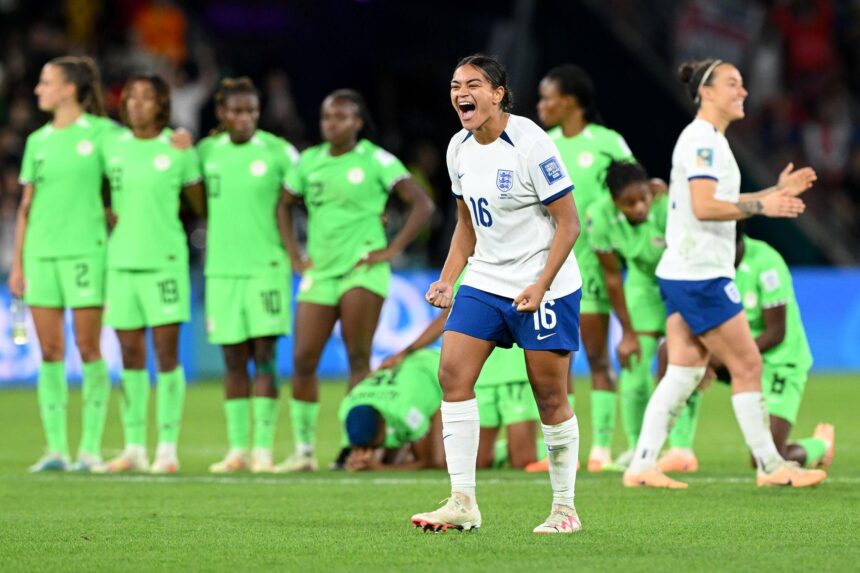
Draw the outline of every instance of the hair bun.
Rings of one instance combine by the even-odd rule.
[[[684,84],[688,84],[692,81],[692,77],[696,70],[699,66],[699,62],[695,61],[686,61],[679,66],[678,70],[678,74],[680,81]]]

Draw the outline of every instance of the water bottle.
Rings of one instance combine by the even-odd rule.
[[[13,342],[17,345],[23,345],[27,344],[26,311],[26,306],[22,299],[16,297],[12,299],[10,309],[12,324],[12,334]]]

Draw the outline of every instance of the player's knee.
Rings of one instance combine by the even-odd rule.
[[[443,391],[443,400],[448,401],[464,401],[472,398],[470,390],[463,382],[456,369],[443,362],[438,370],[440,385]]]
[[[247,361],[248,357],[246,353],[232,348],[224,348],[224,361],[226,370],[231,373],[242,372],[247,372]]]
[[[293,355],[295,374],[300,377],[312,376],[315,372],[319,358],[319,353],[313,351],[305,348],[295,347]]]
[[[159,371],[164,372],[169,372],[175,370],[178,365],[178,350],[174,345],[156,345],[156,355]]]
[[[44,361],[51,362],[63,361],[65,352],[64,345],[61,341],[41,341],[41,352]]]
[[[121,346],[121,354],[124,368],[136,370],[145,368],[145,346],[137,344],[127,344]]]
[[[77,345],[82,361],[86,363],[89,362],[93,362],[101,359],[101,354],[99,340],[95,339],[96,340],[80,338],[77,342]]]

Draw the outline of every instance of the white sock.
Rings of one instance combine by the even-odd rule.
[[[296,453],[303,456],[310,456],[314,454],[314,444],[298,443],[296,445]]]
[[[758,468],[763,471],[772,471],[774,467],[783,461],[774,443],[769,425],[769,417],[762,392],[744,392],[732,395],[732,403],[737,420],[747,445],[755,458]]]
[[[441,402],[442,433],[448,472],[450,477],[452,493],[456,492],[463,493],[474,500],[476,487],[476,466],[479,438],[479,418],[477,400],[473,399],[459,402]]]
[[[137,457],[145,459],[147,454],[145,445],[131,444],[126,445],[124,449],[126,454],[132,457]]]
[[[548,453],[549,473],[553,494],[553,504],[565,505],[574,508],[574,496],[576,473],[576,464],[578,459],[579,445],[579,429],[577,419],[575,415],[568,420],[556,425],[541,425]]]
[[[177,445],[173,443],[161,443],[157,445],[156,456],[157,459],[173,459],[177,457]]]
[[[699,384],[705,372],[705,367],[683,367],[670,364],[665,374],[649,400],[644,416],[642,426],[633,459],[627,472],[639,473],[655,465],[659,453],[671,429],[689,397]]]

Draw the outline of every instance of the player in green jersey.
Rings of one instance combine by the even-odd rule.
[[[437,375],[440,359],[439,350],[424,349],[416,351],[390,367],[381,368],[355,386],[341,403],[339,417],[352,449],[346,463],[346,469],[353,471],[392,469],[410,469],[445,468],[445,462],[439,409],[443,393]]]
[[[538,454],[537,439],[537,426],[539,414],[526,371],[524,351],[515,345],[511,349],[495,348],[485,363],[476,382],[475,391],[479,412],[480,424],[478,454],[476,465],[479,469],[497,466],[503,457],[514,468],[526,468],[536,462]],[[381,368],[392,368],[415,353],[433,343],[441,337],[450,309],[446,308],[416,337],[413,342],[381,364]],[[502,429],[506,432],[507,439],[502,441],[497,440]],[[497,451],[498,445],[504,446],[503,451]],[[455,284],[455,295],[459,284]]]
[[[832,424],[822,423],[817,425],[812,437],[789,443],[789,435],[795,423],[813,359],[794,292],[791,274],[782,256],[767,243],[744,236],[743,229],[739,227],[735,262],[736,270],[735,282],[738,288],[750,328],[763,359],[762,390],[770,417],[770,426],[774,441],[782,457],[808,467],[827,467],[832,464],[835,448],[835,432]],[[725,381],[731,380],[728,371],[717,362],[711,361],[719,379]]]
[[[608,295],[622,328],[622,338],[616,350],[622,367],[619,384],[622,420],[630,449],[619,457],[614,465],[626,467],[638,439],[646,406],[654,385],[652,369],[659,342],[665,331],[666,313],[655,274],[656,267],[665,248],[665,232],[668,201],[667,186],[662,180],[649,178],[644,168],[637,162],[624,160],[611,162],[605,174],[605,183],[611,195],[596,200],[588,209],[586,216],[590,245],[597,255],[605,277]],[[662,471],[695,471],[698,466],[692,447],[700,400],[700,391],[694,391],[685,409],[681,412],[670,436],[670,450],[660,461]],[[622,280],[622,267],[626,267],[626,277]]]
[[[156,405],[158,445],[151,471],[155,473],[174,473],[179,467],[176,451],[185,392],[184,372],[178,362],[179,324],[190,319],[190,288],[187,239],[179,217],[180,193],[185,191],[195,210],[202,211],[201,177],[196,152],[192,149],[176,149],[170,142],[171,130],[166,127],[170,116],[170,94],[166,82],[158,76],[138,75],[127,80],[121,95],[120,116],[127,128],[105,139],[102,157],[110,182],[113,228],[108,247],[105,322],[116,329],[122,352],[122,414],[125,443],[125,450],[104,468],[109,472],[147,470],[146,433],[150,383],[146,365],[146,328],[151,328],[158,372]]]
[[[582,217],[593,202],[608,195],[603,180],[603,175],[610,161],[631,158],[632,154],[623,137],[616,132],[601,125],[595,99],[595,92],[592,81],[582,69],[574,65],[567,64],[554,68],[547,73],[540,83],[539,92],[538,114],[542,123],[550,129],[548,133],[558,148],[571,179],[575,185],[574,196],[577,208]],[[616,382],[611,368],[608,349],[610,303],[600,265],[588,242],[588,230],[583,220],[581,236],[573,247],[583,280],[581,308],[581,335],[590,368],[593,391],[591,395],[592,430],[592,446],[587,467],[589,471],[600,471],[611,464],[611,447],[616,415]]]
[[[65,368],[64,309],[72,308],[76,344],[83,362],[82,434],[75,469],[88,471],[101,463],[101,446],[110,388],[108,372],[100,351],[106,235],[106,225],[101,191],[103,175],[99,152],[104,134],[116,128],[114,123],[104,117],[98,69],[90,58],[62,57],[50,61],[43,68],[36,88],[39,110],[52,114],[52,120],[28,136],[20,175],[24,195],[17,216],[13,262],[8,284],[13,297],[23,297],[30,306],[43,361],[38,374],[38,402],[47,443],[46,453],[30,471],[69,469],[69,447],[67,433],[67,386]]]
[[[276,338],[290,332],[292,272],[278,224],[284,217],[283,181],[289,171],[295,168],[299,155],[293,146],[279,137],[257,128],[260,112],[259,93],[249,78],[223,79],[215,98],[219,129],[199,143],[198,148],[207,190],[208,224],[206,260],[206,311],[209,342],[221,345],[226,369],[224,406],[229,447],[226,457],[209,468],[213,473],[229,473],[250,468],[254,473],[274,471],[272,457],[279,398],[275,356]],[[252,360],[254,364],[253,398],[248,366]],[[251,449],[251,413],[253,409],[253,453]]]
[[[292,202],[302,199],[308,212],[307,259],[302,259],[292,241],[288,245],[294,269],[303,274],[297,298],[291,419],[296,450],[279,468],[284,471],[301,471],[317,469],[314,451],[316,421],[319,407],[316,371],[322,351],[339,319],[350,368],[349,387],[368,375],[371,344],[390,279],[389,260],[404,249],[418,234],[433,211],[433,203],[397,158],[362,136],[372,124],[364,99],[353,90],[338,90],[329,95],[322,104],[320,127],[325,142],[303,152],[297,169],[289,173],[287,182]],[[382,217],[392,190],[411,208],[404,226],[388,245]]]

